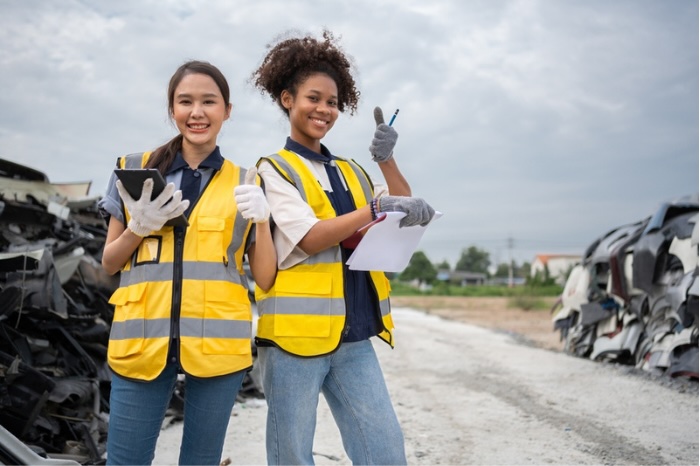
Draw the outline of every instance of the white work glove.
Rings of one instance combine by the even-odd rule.
[[[251,220],[255,223],[260,223],[268,221],[270,214],[270,208],[263,191],[260,187],[255,184],[257,173],[256,167],[251,167],[246,173],[243,185],[236,186],[234,189],[234,195],[240,214],[246,219]]]
[[[182,200],[182,193],[179,189],[176,192],[174,183],[168,183],[158,197],[152,200],[153,180],[148,178],[143,185],[141,196],[137,201],[132,198],[124,187],[120,180],[116,180],[116,186],[123,201],[131,217],[127,227],[135,234],[144,238],[153,232],[162,229],[167,221],[184,213],[189,205],[189,200]]]
[[[399,227],[406,227],[418,225],[425,226],[429,223],[435,213],[434,209],[424,200],[420,198],[400,196],[392,196],[390,195],[377,198],[377,208],[378,212],[403,212],[407,215],[401,219],[399,223]]]
[[[372,156],[372,160],[378,163],[386,162],[393,157],[393,150],[398,138],[398,133],[394,128],[386,124],[385,125],[383,113],[380,107],[375,107],[374,112],[376,127],[375,133],[369,149]]]

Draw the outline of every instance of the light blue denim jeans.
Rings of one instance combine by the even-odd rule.
[[[150,465],[154,457],[156,444],[164,417],[177,379],[177,365],[169,364],[157,378],[150,382],[139,382],[123,378],[113,373],[111,382],[110,409],[107,444],[107,465]],[[235,400],[246,372],[245,370],[230,375],[208,378],[197,378],[186,375],[183,437],[180,450],[179,465],[219,465],[227,428]]]
[[[260,366],[264,394],[268,407],[266,435],[267,460],[269,465],[314,464],[312,452],[319,398],[319,393],[323,393],[339,429],[345,450],[353,464],[381,465],[406,464],[403,434],[391,402],[380,366],[371,342],[366,340],[361,342],[343,343],[335,353],[322,357],[308,358],[296,357],[274,347],[259,347],[257,362]]]

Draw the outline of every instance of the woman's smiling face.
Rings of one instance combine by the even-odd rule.
[[[287,91],[282,92],[281,99],[284,106],[289,112],[291,131],[290,137],[295,141],[316,152],[320,152],[320,141],[332,128],[339,115],[338,104],[338,92],[336,82],[324,73],[317,73],[311,75],[299,85],[295,97]]]
[[[198,73],[192,73],[184,76],[175,89],[172,110],[172,116],[178,129],[183,136],[183,149],[187,149],[187,146],[214,149],[218,135],[225,120],[229,119],[230,111],[230,106],[225,102],[221,92],[215,81],[209,75]]]

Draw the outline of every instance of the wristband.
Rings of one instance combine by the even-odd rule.
[[[375,221],[377,218],[377,199],[375,198],[371,201],[370,205],[371,217],[372,221]]]

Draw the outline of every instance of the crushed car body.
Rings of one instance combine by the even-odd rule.
[[[108,300],[118,283],[118,277],[108,276],[99,264],[107,230],[96,208],[97,198],[88,197],[89,183],[54,185],[41,172],[0,159],[0,425],[42,458],[69,461],[82,464],[103,464],[108,414],[109,374],[105,362],[106,350],[112,313]]]
[[[566,352],[575,356],[632,365],[658,375],[698,379],[698,195],[663,203],[651,216],[636,223],[617,227],[594,241],[587,249],[580,264],[576,265],[570,273],[561,296],[552,310],[554,329],[559,331]]]

